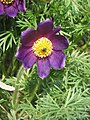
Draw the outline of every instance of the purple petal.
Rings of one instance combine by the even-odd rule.
[[[47,36],[49,38],[54,35],[56,35],[56,32],[57,34],[60,30],[60,26],[58,26],[58,27],[52,30]]]
[[[33,50],[29,47],[21,46],[20,47],[17,52],[16,55],[17,59],[21,61],[23,60],[28,53],[30,53],[31,50]]]
[[[4,7],[2,3],[0,1],[0,15],[4,13]]]
[[[24,58],[22,62],[23,66],[27,69],[31,67],[32,67],[33,64],[37,61],[37,57],[34,55],[33,51],[30,51]]]
[[[45,59],[38,59],[38,63],[37,66],[39,77],[43,79],[49,75],[50,71],[50,64],[48,59],[47,58]]]
[[[63,50],[67,48],[68,48],[68,42],[67,38],[61,35],[54,35],[56,36],[51,36],[49,39],[51,40],[53,47],[54,50]]]
[[[60,26],[59,26],[53,30],[52,33],[55,34],[59,32],[60,30]]]
[[[11,7],[6,7],[5,10],[6,14],[11,17],[13,17],[17,16],[18,10],[19,9],[17,9],[13,6],[9,6]]]
[[[49,19],[45,20],[45,21],[40,23],[38,26],[37,31],[42,35],[48,34],[48,33],[52,31],[53,27],[53,22],[50,20]]]
[[[34,41],[38,39],[38,34],[36,30],[30,29],[28,29],[24,31],[21,33],[21,43],[25,46],[32,46],[34,42]]]
[[[18,10],[21,11],[26,11],[25,0],[21,0],[23,1],[19,1],[18,6]]]
[[[65,58],[66,58],[65,54],[61,51],[53,51],[52,55],[50,56],[49,57],[50,64],[53,68],[57,70],[62,69],[65,65]]]

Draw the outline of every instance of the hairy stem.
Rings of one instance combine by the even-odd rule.
[[[13,96],[13,102],[14,110],[16,108],[17,104],[18,96],[19,84],[19,80],[20,80],[23,73],[24,73],[24,69],[23,66],[21,66],[18,72],[17,77],[16,83],[15,86],[15,90]]]
[[[35,95],[35,94],[40,86],[43,80],[41,79],[40,79],[34,89],[31,96],[30,97],[30,103],[32,101]]]

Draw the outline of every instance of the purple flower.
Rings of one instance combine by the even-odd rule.
[[[26,11],[25,2],[25,0],[0,0],[0,15],[4,14],[5,12],[8,16],[13,17],[15,17],[19,11],[23,11],[22,12]]]
[[[62,35],[56,34],[56,33],[60,31],[60,27],[59,26],[55,29],[53,28],[54,26],[52,21],[48,19],[43,22],[42,22],[38,25],[37,29],[38,30],[28,29],[22,32],[21,37],[21,45],[16,54],[16,57],[22,62],[23,66],[27,69],[31,67],[35,63],[37,63],[37,68],[39,77],[43,79],[44,78],[48,76],[50,72],[50,67],[52,67],[57,70],[58,70],[62,69],[65,65],[65,60],[66,56],[65,55],[62,51],[63,50],[67,48],[68,48],[68,42],[67,38]]]

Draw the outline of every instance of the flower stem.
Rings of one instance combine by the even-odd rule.
[[[16,109],[18,97],[19,84],[19,80],[20,80],[23,73],[24,73],[24,69],[22,65],[19,70],[17,75],[17,79],[15,85],[15,90],[13,96],[13,105],[14,109]]]
[[[30,99],[30,102],[33,100],[34,96],[41,84],[43,80],[41,79],[39,79],[39,80],[32,93],[32,96],[31,94],[29,101]]]
[[[30,97],[29,101],[30,103],[33,99],[35,95],[35,94],[37,91],[43,80],[41,79],[39,79],[37,84],[34,89],[31,96]],[[35,70],[36,65],[33,65],[30,75],[30,78],[32,76]]]

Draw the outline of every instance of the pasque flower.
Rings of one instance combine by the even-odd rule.
[[[16,54],[16,57],[22,62],[23,66],[27,69],[33,66],[34,63],[37,63],[37,68],[39,77],[43,79],[44,78],[48,76],[50,72],[50,67],[54,68],[54,69],[58,70],[62,69],[65,65],[65,60],[66,56],[65,55],[62,51],[68,47],[68,42],[67,38],[62,35],[58,34],[55,33],[58,33],[60,30],[60,26],[58,26],[55,30],[54,27],[53,22],[50,20],[48,19],[42,22],[38,25],[37,30],[29,29],[26,30],[22,32],[21,37],[21,45]]]
[[[0,15],[4,14],[5,12],[8,16],[13,17],[15,17],[19,11],[23,11],[22,12],[26,11],[25,2],[25,0],[0,0]]]

